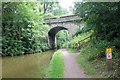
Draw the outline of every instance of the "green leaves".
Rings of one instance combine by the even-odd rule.
[[[43,51],[49,48],[48,47],[46,40],[44,40],[44,39],[46,35],[45,31],[49,28],[48,26],[44,25],[43,24],[44,15],[43,14],[39,12],[39,6],[34,3],[22,2],[16,3],[18,2],[14,2],[4,3],[3,1],[2,6],[3,12],[2,16],[3,16],[2,20],[3,28],[3,34],[2,32],[3,38],[2,42],[3,41],[2,51],[3,53],[1,54],[5,56],[8,55],[14,56],[15,55],[20,55],[24,53],[29,53]],[[40,3],[36,3],[39,4],[40,6]],[[42,47],[43,46],[45,47]]]
[[[116,2],[112,3],[101,3],[103,2],[99,3],[90,2],[87,2],[83,3],[77,3],[75,4],[75,8],[74,12],[78,15],[79,15],[83,18],[82,19],[86,25],[86,29],[87,27],[89,28],[93,30],[94,30],[94,31],[96,35],[93,36],[100,37],[104,37],[105,39],[105,35],[107,36],[108,34],[108,37],[110,33],[112,38],[113,37],[112,35],[115,34],[113,33],[118,31],[112,29],[114,29],[113,25],[114,26],[118,28],[119,28],[118,25],[114,25],[118,22],[116,21],[118,16],[117,17],[118,11],[117,13],[118,9],[119,6],[117,5],[120,3],[114,3]],[[111,34],[111,31],[115,31],[114,32]],[[101,33],[102,32],[104,33]]]
[[[62,30],[56,34],[56,35],[57,48],[67,47],[69,42],[68,33],[68,31],[66,30]]]
[[[118,21],[120,21],[118,18],[119,12],[118,12],[120,9],[119,10],[120,3],[112,2],[114,3],[108,2],[109,3],[98,2],[100,3],[91,2],[77,3],[76,1],[75,7],[75,11],[74,9],[75,14],[79,15],[82,18],[84,25],[83,29],[77,32],[75,35],[77,35],[81,34],[81,35],[90,31],[92,31],[92,35],[93,35],[90,40],[91,41],[96,42],[97,40],[96,47],[106,48],[105,47],[110,46],[112,46],[110,47],[115,46],[117,51],[118,47],[120,48],[120,46],[116,44],[119,43],[118,39],[120,39],[119,35],[120,33],[120,29]],[[101,42],[106,42],[106,46],[103,44],[99,44],[99,41],[102,40]],[[107,43],[111,43],[112,44],[107,44]],[[103,47],[100,46],[105,46]],[[98,44],[100,45],[97,45]]]
[[[120,3],[118,2],[106,2],[108,3],[102,2],[97,3],[95,2],[85,2],[83,3],[77,3],[75,4],[75,8],[74,12],[82,18],[84,25],[83,29],[78,31],[75,35],[78,39],[78,35],[83,36],[83,34],[89,33],[89,31],[93,31],[92,32],[91,36],[92,35],[88,41],[89,42],[81,42],[83,45],[81,49],[81,53],[80,58],[84,57],[83,58],[83,59],[90,62],[93,61],[99,60],[106,59],[106,51],[105,53],[106,48],[112,48],[113,52],[112,51],[112,61],[114,62],[113,60],[119,60],[120,46],[120,45],[117,44],[120,44],[120,22],[120,18],[118,18],[120,9]],[[118,77],[118,73],[115,71],[113,71],[108,77]],[[118,66],[114,64],[116,66],[114,67],[118,67]],[[117,68],[114,68],[115,69],[117,70]]]

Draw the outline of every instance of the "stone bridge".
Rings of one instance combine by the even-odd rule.
[[[82,28],[81,19],[79,16],[75,15],[71,15],[69,16],[64,16],[57,18],[49,18],[44,20],[44,23],[50,26],[50,29],[46,32],[48,32],[48,43],[52,50],[53,49],[55,48],[55,36],[57,33],[58,32],[61,30],[68,30],[70,39],[71,39],[77,30]]]

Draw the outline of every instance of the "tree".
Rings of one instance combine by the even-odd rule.
[[[48,49],[48,47],[47,43],[44,39],[46,34],[45,31],[46,29],[47,31],[48,26],[44,25],[43,26],[44,13],[43,15],[40,11],[39,13],[39,7],[35,4],[37,3],[28,3],[23,2],[19,3],[15,2],[3,2],[2,5],[2,23],[3,26],[2,27],[3,31],[2,32],[3,41],[2,39],[2,54],[3,56],[8,55],[12,55],[10,56],[16,55],[20,55],[25,53],[29,53],[43,51],[47,49]]]
[[[85,28],[86,29],[89,31],[89,30],[93,30],[95,32],[93,33],[96,39],[105,39],[107,41],[111,42],[115,41],[116,43],[116,39],[120,39],[120,31],[119,33],[120,28],[118,22],[119,21],[118,17],[119,13],[118,10],[119,12],[119,7],[120,3],[115,2],[113,3],[101,3],[103,2],[99,3],[91,2],[88,2],[84,3],[76,3],[75,6],[75,11],[74,9],[75,14],[76,14],[82,17],[83,20],[86,25]],[[116,45],[119,43],[115,44]]]
[[[41,2],[41,7],[40,5],[39,11],[44,13],[45,14],[53,14],[55,16],[59,16],[67,14],[67,10],[66,10],[59,5],[59,2],[58,2],[52,1],[54,2]]]
[[[59,31],[56,35],[56,39],[57,47],[58,49],[63,47],[67,47],[67,45],[69,41],[68,35],[68,31],[66,30],[63,30]]]
[[[114,67],[118,66],[117,67],[115,72],[114,70],[113,73],[108,77],[116,78],[114,77],[119,78],[119,71],[118,72],[117,70],[119,70],[119,66],[118,67],[119,62],[120,52],[120,22],[119,24],[120,20],[119,16],[120,14],[120,2],[102,2],[97,3],[95,2],[83,2],[79,3],[75,3],[75,6],[74,13],[78,15],[82,18],[82,23],[83,21],[84,25],[83,29],[77,32],[77,36],[79,34],[81,36],[86,33],[88,33],[92,32],[92,36],[90,38],[87,42],[85,40],[82,42],[83,46],[81,50],[81,54],[83,58],[87,60],[85,61],[89,61],[89,62],[94,60],[104,58],[106,57],[105,53],[105,49],[109,47],[112,48],[113,51],[112,54],[113,57]],[[89,0],[84,0],[87,1]],[[117,62],[118,61],[118,64]]]

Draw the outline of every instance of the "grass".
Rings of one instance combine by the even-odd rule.
[[[59,50],[55,52],[50,63],[47,71],[47,76],[46,74],[47,78],[63,78],[64,74],[64,63],[63,56]]]
[[[78,63],[79,63],[81,68],[85,71],[84,73],[90,76],[95,77],[96,77],[96,73],[94,65],[96,64],[93,64],[88,61],[87,60],[84,55],[82,55],[80,54],[77,58]]]
[[[67,49],[69,53],[76,53],[77,51],[77,49],[69,48]]]
[[[85,72],[86,75],[87,73],[87,75],[92,77],[95,78],[111,78],[118,77],[118,72],[117,74],[118,69],[117,71],[118,60],[116,59],[112,59],[112,64],[111,62],[112,66],[113,70],[112,68],[109,72],[107,68],[106,58],[101,58],[99,59],[97,58],[94,60],[89,61],[87,58],[88,56],[86,54],[82,53],[77,57],[77,60],[80,66]]]

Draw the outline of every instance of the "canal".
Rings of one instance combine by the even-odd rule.
[[[2,78],[41,78],[45,77],[46,71],[47,68],[52,56],[54,52],[55,51],[50,50],[52,51],[49,51],[41,53],[29,54],[20,56],[10,57],[3,57],[2,60]]]

